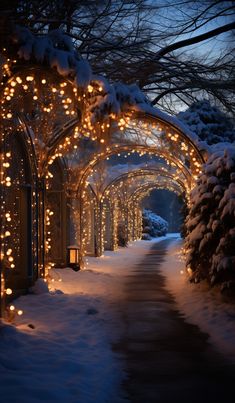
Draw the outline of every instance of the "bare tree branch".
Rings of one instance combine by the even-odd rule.
[[[235,29],[235,22],[233,22],[217,28],[195,37],[190,38],[174,43],[163,48],[156,54],[155,59],[158,60],[164,56],[165,55],[175,50],[195,44],[204,41],[221,34],[232,30]]]

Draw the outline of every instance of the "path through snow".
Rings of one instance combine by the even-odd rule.
[[[17,318],[16,326],[7,325],[0,328],[0,393],[3,403],[16,403],[19,396],[24,403],[54,402],[79,403],[116,403],[124,400],[117,394],[124,375],[119,356],[112,351],[111,344],[117,342],[122,335],[121,323],[117,308],[123,298],[126,276],[151,248],[156,239],[152,241],[141,241],[131,244],[129,248],[122,248],[116,252],[106,252],[104,258],[88,258],[88,265],[86,269],[77,273],[69,269],[57,270],[55,275],[54,290],[46,294],[21,296],[15,303],[18,308],[24,310],[24,315]],[[169,250],[169,260],[161,267],[167,277],[167,285],[175,296],[179,307],[190,322],[199,324],[205,332],[213,333],[212,342],[231,356],[235,343],[234,308],[223,303],[220,297],[211,299],[201,286],[193,286],[187,283],[185,276],[180,274],[184,263],[177,260],[181,242],[177,240]],[[62,282],[57,281],[60,275]],[[158,242],[164,238],[157,238]]]
[[[209,342],[207,334],[201,331],[197,325],[190,324],[183,314],[178,310],[174,296],[166,287],[166,281],[160,269],[164,260],[170,240],[168,239],[154,245],[143,259],[133,266],[128,275],[124,286],[125,292],[119,307],[123,320],[124,332],[119,342],[115,345],[116,351],[121,351],[124,355],[125,366],[128,376],[124,384],[131,403],[178,403],[187,402],[196,403],[200,402],[217,403],[224,401],[229,401],[234,392],[235,374],[235,366],[216,351]]]

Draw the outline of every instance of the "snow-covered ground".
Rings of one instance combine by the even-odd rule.
[[[16,403],[19,399],[25,403],[51,402],[82,403],[122,402],[126,400],[119,395],[120,383],[126,374],[117,354],[112,351],[111,343],[119,338],[122,330],[117,307],[122,294],[125,276],[152,246],[154,242],[166,239],[162,237],[151,241],[139,241],[132,244],[127,248],[122,248],[116,252],[106,252],[104,258],[88,258],[88,264],[85,270],[78,272],[67,269],[56,270],[54,274],[55,279],[52,290],[48,293],[30,294],[19,298],[14,305],[24,310],[24,315],[17,318],[15,325],[8,325],[0,327],[0,391],[1,401],[5,403]],[[233,307],[223,302],[220,296],[213,291],[206,292],[204,285],[193,285],[188,283],[184,270],[184,264],[180,254],[181,242],[179,238],[172,241],[168,257],[162,265],[162,273],[166,276],[167,286],[175,296],[179,308],[191,322],[197,324],[205,331],[211,334],[211,341],[220,349],[235,359],[234,347],[235,343],[235,315]]]
[[[21,402],[28,403],[48,402],[85,403],[121,402],[125,400],[118,396],[121,381],[125,375],[119,360],[111,348],[111,342],[116,340],[120,333],[120,322],[115,309],[122,292],[122,283],[129,268],[137,262],[147,251],[153,243],[141,241],[133,244],[116,252],[106,252],[104,257],[98,258],[88,258],[88,265],[85,270],[78,272],[68,269],[55,270],[53,285],[54,289],[48,293],[40,293],[44,287],[38,286],[35,290],[40,294],[32,294],[20,297],[15,303],[16,307],[24,311],[24,315],[17,318],[14,326],[8,325],[0,328],[0,401],[7,403],[17,403],[20,395]]]

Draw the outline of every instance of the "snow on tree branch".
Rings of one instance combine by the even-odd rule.
[[[51,31],[45,36],[38,37],[32,34],[27,28],[16,26],[13,36],[13,41],[18,47],[18,57],[27,61],[32,59],[39,63],[48,65],[52,68],[55,68],[60,75],[73,78],[76,85],[82,87],[86,87],[90,82],[92,75],[91,67],[87,61],[81,58],[77,52],[73,48],[72,42],[68,36],[58,29]]]
[[[89,116],[91,124],[104,121],[113,115],[117,116],[126,111],[133,111],[151,115],[163,120],[171,126],[175,127],[184,133],[196,144],[203,150],[207,149],[205,144],[199,141],[197,135],[176,118],[169,115],[152,106],[146,95],[142,92],[136,84],[127,85],[120,82],[109,83],[105,77],[98,75],[93,75],[88,61],[83,59],[75,49],[70,38],[59,29],[49,31],[47,35],[35,36],[28,28],[17,26],[12,36],[18,57],[24,60],[39,63],[50,67],[56,69],[58,74],[73,80],[75,86],[86,91],[94,87],[94,91],[90,94],[86,112]]]

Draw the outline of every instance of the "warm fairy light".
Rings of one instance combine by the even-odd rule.
[[[102,150],[97,157],[98,161],[109,160],[113,149],[117,148],[115,154],[128,159],[131,153],[137,152],[136,144],[141,146],[138,151],[140,156],[146,155],[152,148],[152,154],[166,161],[166,171],[174,171],[174,179],[177,183],[181,181],[186,182],[187,191],[191,188],[201,169],[201,162],[194,149],[176,129],[172,129],[161,123],[151,122],[146,119],[142,122],[124,113],[118,116],[112,112],[107,114],[102,121],[95,121],[92,117],[92,105],[96,105],[97,99],[102,97],[105,90],[99,82],[90,84],[85,91],[76,87],[64,78],[62,82],[54,73],[46,75],[46,80],[38,68],[38,75],[32,67],[26,74],[23,70],[21,76],[8,75],[9,79],[2,89],[2,117],[3,126],[2,135],[25,130],[25,122],[16,119],[22,115],[23,105],[27,105],[26,121],[31,134],[37,163],[39,180],[46,177],[46,189],[50,189],[50,184],[54,174],[49,169],[57,158],[76,156],[80,163],[83,157],[80,153],[80,144],[82,138],[98,142],[91,145]],[[149,193],[150,187],[130,197],[130,191],[134,189],[135,178],[129,176],[127,181],[109,188],[105,195],[98,191],[99,203],[89,192],[89,176],[84,176],[84,180],[80,187],[81,203],[81,209],[74,202],[73,213],[76,218],[76,238],[81,241],[81,255],[86,254],[88,244],[92,237],[92,221],[95,215],[97,244],[97,253],[102,255],[104,247],[106,230],[110,223],[111,243],[113,249],[117,248],[118,242],[118,224],[122,219],[125,224],[125,231],[128,239],[140,239],[142,230],[140,202],[142,195]],[[15,234],[15,216],[14,207],[8,209],[12,212],[6,211],[7,206],[3,206],[4,226],[2,232],[2,238],[5,243],[3,256],[7,269],[18,267],[17,254],[13,239],[3,239]],[[42,219],[45,224],[45,237],[40,248],[45,248],[46,257],[45,280],[54,280],[51,276],[53,265],[50,261],[51,251],[51,244],[54,234],[52,230],[53,212],[46,208],[45,215]],[[5,192],[14,191],[16,186],[21,186],[21,182],[16,185],[14,176],[9,169],[11,161],[6,159],[12,156],[3,150],[2,161],[1,183]],[[68,169],[68,195],[73,194],[77,181],[87,168],[79,167],[80,172],[73,167]],[[174,186],[156,176],[155,178],[159,183],[159,187],[177,190]],[[185,165],[192,175],[189,182],[186,175],[181,175]],[[12,60],[5,65],[4,74],[11,70]],[[123,152],[120,148],[120,142],[130,143]],[[97,166],[93,165],[90,174],[95,174]],[[35,200],[37,193],[31,206],[35,209]],[[120,138],[112,137],[112,132]],[[43,267],[40,262],[40,271]]]
[[[23,310],[18,310],[17,313],[20,317],[21,316],[23,315]]]
[[[14,311],[15,310],[15,306],[14,305],[10,305],[10,308],[9,306],[10,311]]]
[[[11,295],[13,291],[11,290],[13,289],[7,288],[5,292],[6,292],[7,295]]]

